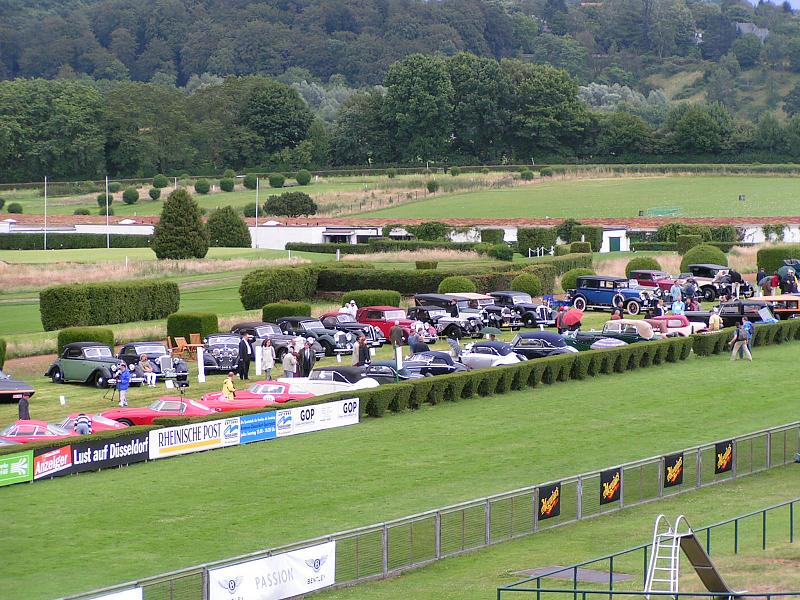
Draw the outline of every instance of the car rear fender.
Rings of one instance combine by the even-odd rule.
[[[351,389],[355,390],[358,389],[365,389],[379,387],[379,382],[371,377],[366,377],[361,379],[357,382],[353,384]]]
[[[107,379],[111,379],[112,377],[111,373],[109,369],[105,367],[94,368],[85,381],[89,383],[93,382],[98,374],[99,374]]]

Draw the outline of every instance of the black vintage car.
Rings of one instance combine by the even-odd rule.
[[[204,369],[208,372],[221,372],[225,373],[236,370],[239,351],[238,347],[241,337],[237,335],[229,333],[219,333],[209,335],[204,341]]]
[[[465,371],[469,370],[467,366],[459,362],[455,361],[449,353],[440,351],[428,351],[415,354],[403,362],[403,367],[412,373],[418,373],[424,376],[433,376]]]
[[[438,332],[442,333],[447,337],[480,337],[480,331],[485,325],[479,310],[470,308],[468,300],[461,300],[445,294],[415,294],[414,299],[415,307],[438,307],[447,311],[448,316],[438,318],[436,327]]]
[[[34,395],[35,391],[31,385],[25,382],[13,378],[9,375],[0,370],[0,403],[5,402],[17,402],[24,397],[29,398]]]
[[[561,335],[551,332],[537,331],[520,333],[511,341],[511,345],[515,353],[523,355],[529,359],[541,358],[549,356],[567,353],[577,352],[577,349],[567,344],[565,340]]]
[[[320,319],[325,328],[332,330],[336,330],[352,334],[355,338],[364,335],[370,347],[377,348],[388,342],[380,329],[372,325],[360,323],[349,313],[335,312],[323,314]]]
[[[290,345],[294,345],[299,336],[288,334],[284,334],[281,329],[277,324],[262,322],[246,322],[234,325],[231,329],[231,333],[239,337],[244,333],[253,337],[253,344],[262,344],[264,340],[270,339],[275,349],[276,357],[279,361],[282,359]],[[320,343],[314,340],[312,347],[317,357],[324,356],[324,351]],[[237,359],[238,357],[238,344],[237,346]]]
[[[312,338],[318,342],[322,348],[322,354],[318,353],[318,357],[352,353],[356,339],[352,334],[326,328],[319,319],[301,316],[291,316],[278,319],[277,324],[283,333],[306,338]]]
[[[424,377],[421,373],[411,371],[404,365],[402,369],[397,369],[395,361],[373,361],[371,364],[363,368],[364,377],[369,377],[376,380],[380,385],[392,383],[407,381]]]
[[[440,337],[459,339],[466,336],[479,337],[480,327],[477,326],[477,322],[462,318],[459,316],[452,316],[448,310],[440,306],[415,306],[407,309],[407,317],[412,320],[419,321],[428,324],[436,329],[437,333]]]
[[[708,264],[692,264],[687,266],[688,272],[679,275],[679,279],[687,279],[690,277],[694,279],[698,288],[698,294],[706,301],[712,301],[721,296],[726,295],[731,293],[731,285],[729,273],[730,268],[724,265]],[[753,287],[750,283],[743,281],[740,287],[739,296],[747,298],[751,297],[755,294]]]
[[[158,380],[177,378],[182,378],[188,376],[188,365],[183,359],[171,356],[165,345],[157,342],[132,342],[122,346],[118,355],[118,359],[124,361],[131,369],[132,374],[143,378],[143,373],[138,365],[141,356],[146,355],[153,366],[154,371]]]
[[[528,293],[505,290],[492,292],[489,295],[495,299],[495,304],[502,307],[508,308],[517,313],[526,327],[532,328],[540,325],[549,326],[555,326],[555,312],[550,307],[543,304],[535,304],[531,296]]]

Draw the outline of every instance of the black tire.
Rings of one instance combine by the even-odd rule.
[[[527,313],[523,318],[523,322],[526,328],[535,328],[537,325],[536,320],[533,314]]]
[[[704,301],[713,301],[717,298],[716,290],[711,286],[706,286],[701,289],[702,297]]]
[[[63,373],[60,368],[57,367],[51,371],[51,381],[55,384],[64,383],[64,378]]]
[[[334,348],[329,342],[325,341],[320,341],[320,345],[324,348],[325,356],[334,356]]]
[[[101,372],[99,372],[94,375],[93,382],[94,386],[99,389],[106,389],[108,386],[108,378]]]
[[[585,297],[581,296],[577,296],[573,301],[573,307],[579,310],[584,311],[586,310],[587,304]]]
[[[123,419],[116,419],[116,421],[122,424],[129,426],[133,426],[133,422],[127,419],[121,418]]]
[[[460,327],[456,325],[450,325],[444,332],[444,336],[453,338],[460,339],[464,337],[464,333]]]
[[[625,308],[629,315],[638,315],[641,311],[641,306],[639,302],[635,300],[630,300]]]

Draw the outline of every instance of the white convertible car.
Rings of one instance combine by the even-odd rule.
[[[360,367],[344,366],[337,366],[333,367],[323,367],[312,370],[308,378],[281,378],[277,380],[284,383],[292,383],[314,395],[321,395],[339,392],[348,392],[354,390],[378,387],[380,382],[372,378],[364,376],[364,369]]]
[[[516,353],[511,345],[507,343],[498,341],[481,341],[467,346],[464,353],[461,356],[461,362],[472,369],[476,369],[515,364],[527,360],[525,356]]]

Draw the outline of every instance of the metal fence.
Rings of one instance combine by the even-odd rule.
[[[332,540],[336,540],[336,586],[390,576],[437,560],[579,520],[607,513],[790,463],[800,451],[800,421],[744,435],[733,439],[733,457],[731,471],[715,475],[715,441],[683,450],[685,475],[683,484],[675,487],[664,487],[664,456],[658,456],[619,465],[622,483],[619,500],[612,504],[600,505],[601,469],[561,480],[561,510],[559,516],[545,520],[538,519],[539,490],[545,483],[434,510],[387,522],[324,536],[134,582],[67,598],[72,599],[88,599],[100,594],[138,586],[144,588],[144,600],[193,600],[206,597],[206,570],[308,547]]]
[[[603,594],[608,597],[635,598],[664,595],[672,597],[718,597],[729,598],[727,594],[701,593],[643,592],[618,588],[633,585],[643,585],[648,568],[652,542],[565,567],[556,568],[497,589],[497,600],[511,597],[532,598],[531,594],[536,594],[536,600],[558,600],[568,593],[573,599],[590,600],[597,594]],[[769,546],[782,543],[794,544],[800,514],[797,509],[800,504],[800,497],[694,530],[695,535],[704,546],[709,556],[725,553],[735,555],[745,550],[755,547],[763,551]],[[604,582],[595,584],[592,589],[583,589],[578,587],[580,572],[591,569]],[[783,596],[795,596],[800,597],[800,593],[744,594],[737,594],[736,598]],[[627,575],[634,574],[633,581],[619,585],[617,575],[621,570]],[[542,580],[548,578],[552,581],[544,585]]]

